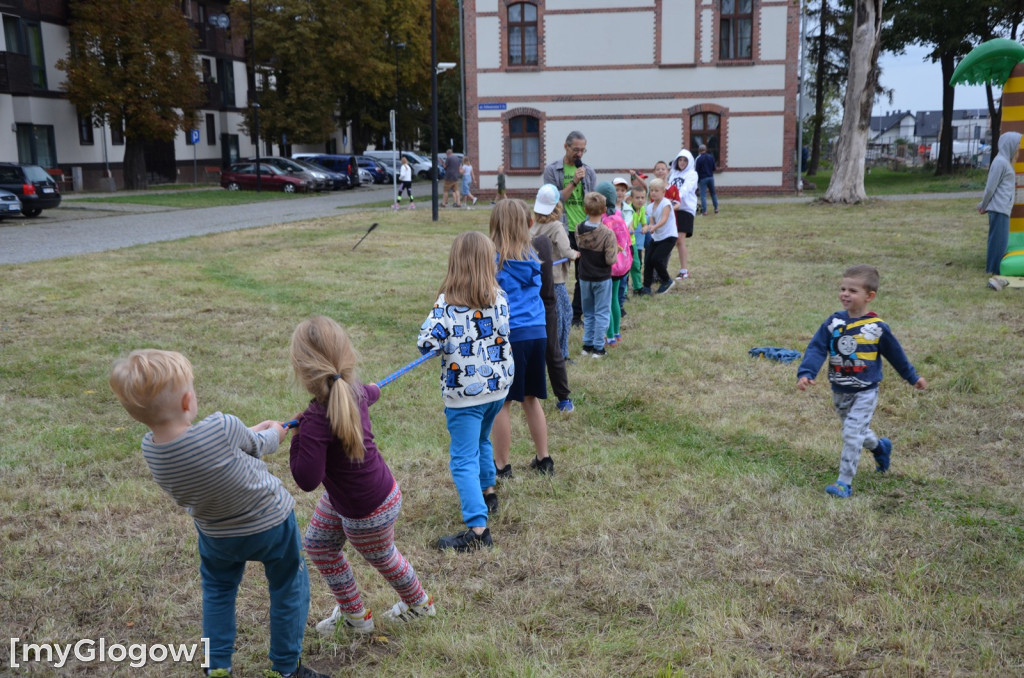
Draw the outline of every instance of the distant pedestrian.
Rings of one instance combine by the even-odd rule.
[[[699,194],[701,214],[707,216],[707,196],[709,192],[713,203],[714,214],[718,214],[719,208],[714,176],[716,165],[714,156],[707,152],[707,146],[702,143],[699,147],[699,156],[694,160],[698,177]]]
[[[504,165],[499,165],[497,172],[497,193],[496,200],[504,200],[506,197],[506,176],[504,172]]]
[[[467,209],[472,205],[476,205],[477,197],[472,194],[471,190],[473,179],[473,167],[471,161],[468,156],[464,156],[461,163],[459,171],[461,176],[461,198]]]
[[[986,263],[986,273],[997,276],[1000,272],[1000,263],[1006,252],[1009,240],[1010,215],[1016,199],[1016,183],[1014,165],[1020,146],[1022,135],[1017,132],[1006,132],[1000,135],[997,146],[998,152],[990,165],[986,186],[982,198],[976,207],[980,214],[988,213],[989,228]],[[1000,289],[997,285],[994,289]]]
[[[399,170],[399,180],[401,183],[399,188],[397,201],[399,205],[402,203],[402,195],[403,191],[408,195],[410,203],[410,207],[414,208],[414,197],[411,192],[412,178],[412,169],[407,158],[403,155],[401,162],[401,166]]]
[[[452,148],[447,148],[444,169],[444,176],[443,191],[441,207],[447,207],[449,192],[453,195],[454,204],[456,208],[461,206],[459,190],[459,185],[461,177],[460,172],[460,168],[461,162],[459,157],[455,155]]]

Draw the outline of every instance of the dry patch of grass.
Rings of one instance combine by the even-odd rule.
[[[769,675],[1012,675],[1024,672],[1022,474],[1024,370],[1024,299],[1017,290],[991,293],[982,274],[986,225],[965,199],[833,208],[791,205],[730,207],[698,222],[691,248],[693,279],[663,298],[630,300],[621,344],[603,361],[577,359],[569,374],[578,411],[567,419],[547,403],[555,477],[536,478],[525,469],[533,450],[521,414],[513,417],[515,479],[501,486],[502,514],[491,524],[498,548],[462,557],[431,550],[433,539],[460,528],[457,500],[447,469],[447,443],[435,367],[421,367],[387,388],[371,412],[380,447],[403,487],[405,502],[397,540],[439,605],[438,619],[400,629],[383,623],[373,639],[306,637],[306,662],[336,675],[455,676]],[[190,521],[153,483],[137,449],[144,429],[126,416],[105,384],[111,360],[136,347],[155,346],[183,351],[195,364],[201,416],[219,409],[250,421],[291,417],[306,401],[288,382],[287,343],[294,324],[316,312],[335,317],[349,328],[364,358],[364,379],[377,380],[416,356],[415,335],[434,298],[453,235],[469,227],[486,231],[486,211],[444,212],[438,225],[424,212],[364,213],[0,269],[0,407],[6,432],[0,454],[0,550],[4,578],[1,635],[38,643],[105,637],[109,643],[194,643],[201,633],[196,538]],[[822,490],[838,471],[839,431],[824,378],[810,394],[795,390],[795,366],[750,359],[747,349],[769,344],[802,350],[821,321],[838,306],[836,288],[842,268],[862,261],[880,266],[884,283],[873,309],[891,324],[931,389],[917,394],[888,369],[873,428],[895,440],[892,473],[876,477],[867,454],[851,501],[830,500]],[[267,665],[267,602],[261,570],[250,566],[240,594],[236,675],[255,676]],[[396,596],[375,572],[353,560],[370,607],[382,611]],[[268,463],[296,495],[300,525],[306,525],[317,497],[294,488],[284,446]],[[313,574],[312,623],[333,605],[323,582]],[[108,675],[111,666],[80,664],[42,675]],[[197,675],[196,666],[144,668],[139,675]],[[350,249],[372,220],[382,223],[353,253]]]

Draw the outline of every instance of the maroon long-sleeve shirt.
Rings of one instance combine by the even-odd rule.
[[[290,452],[290,468],[296,484],[304,491],[312,491],[322,484],[327,491],[334,509],[343,516],[349,518],[362,518],[370,514],[380,506],[394,487],[393,475],[377,448],[373,437],[368,409],[380,396],[380,388],[372,384],[362,386],[362,396],[359,400],[359,409],[363,432],[364,458],[360,463],[350,459],[341,441],[333,434],[324,405],[314,400],[300,417],[300,425],[292,437]]]

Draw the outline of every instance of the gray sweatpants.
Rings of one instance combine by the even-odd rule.
[[[853,393],[833,392],[834,407],[842,423],[842,433],[843,445],[838,481],[851,486],[853,478],[856,474],[860,457],[863,449],[873,450],[878,444],[878,438],[869,427],[878,401],[878,388],[872,388],[867,390]]]

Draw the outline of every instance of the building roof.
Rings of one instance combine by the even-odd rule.
[[[908,116],[914,118],[913,114],[909,111],[902,111],[898,110],[882,116],[872,116],[870,120],[870,129],[872,136],[878,136],[894,128],[898,128],[903,120]]]

